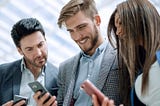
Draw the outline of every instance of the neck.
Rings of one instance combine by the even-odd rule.
[[[29,65],[25,66],[30,70],[34,77],[34,79],[37,79],[40,73],[41,73],[42,67],[39,67],[27,64]]]
[[[37,79],[39,75],[40,74],[42,69],[41,68],[37,68],[33,67],[31,68],[30,69],[30,70],[34,76],[34,79]]]
[[[92,51],[91,49],[87,54],[87,55],[92,56],[95,52],[98,47],[104,42],[104,40],[101,35],[100,38],[96,44],[95,45],[93,49],[92,47]]]

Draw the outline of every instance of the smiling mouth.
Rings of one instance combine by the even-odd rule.
[[[82,39],[80,42],[79,40],[79,44],[83,44],[87,42],[88,38],[84,38],[86,39]]]

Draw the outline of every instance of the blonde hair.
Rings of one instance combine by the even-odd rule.
[[[82,11],[84,14],[92,19],[93,19],[94,15],[97,14],[98,14],[97,7],[96,9],[95,1],[93,0],[70,0],[62,9],[60,13],[60,15],[58,19],[58,23],[57,23],[59,26],[61,28],[65,21],[69,18],[73,16],[80,11]]]

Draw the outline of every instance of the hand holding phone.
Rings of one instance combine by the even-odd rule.
[[[41,93],[41,94],[38,98],[38,99],[42,97],[44,94],[48,92],[46,88],[43,86],[42,86],[40,82],[36,81],[30,83],[28,83],[29,87],[33,90],[32,91],[36,93],[36,92],[40,91]],[[43,102],[46,103],[51,97],[51,95],[49,95],[49,97]]]
[[[105,97],[105,96],[93,83],[87,79],[88,80],[86,80],[82,83],[81,87],[88,95],[92,96],[93,94],[96,95],[99,102],[102,103],[102,102]]]
[[[21,100],[25,100],[26,101],[24,105],[22,106],[26,106],[28,103],[28,98],[24,96],[18,95],[14,95],[14,103],[12,104],[15,104],[21,101]]]
[[[46,88],[42,86],[40,82],[36,81],[33,82],[29,83],[28,84],[30,88],[31,88],[34,93],[35,91],[35,93],[39,91],[42,92],[43,95],[44,93],[48,92]]]

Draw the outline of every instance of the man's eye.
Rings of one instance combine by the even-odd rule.
[[[71,33],[74,31],[70,30],[67,32]]]
[[[74,31],[72,30],[66,30],[70,33],[72,33]]]
[[[27,51],[32,51],[32,48],[28,48],[28,49],[25,50]]]
[[[82,29],[86,27],[86,25],[82,25],[81,27],[80,25],[78,29]]]
[[[37,46],[40,47],[41,47],[45,44],[43,43],[41,43]]]

